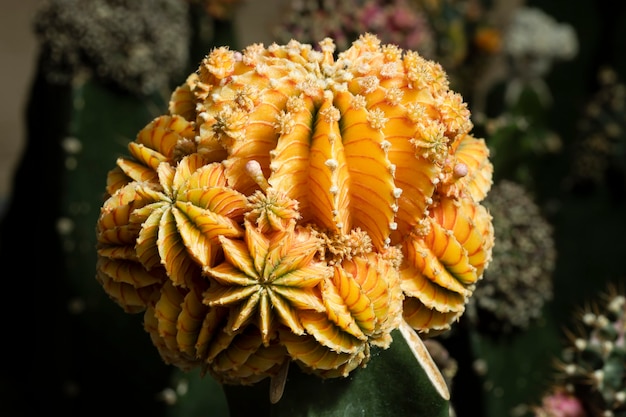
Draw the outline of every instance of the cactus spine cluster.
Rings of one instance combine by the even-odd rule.
[[[570,402],[577,401],[583,410],[581,416],[596,417],[626,417],[626,296],[611,287],[598,302],[584,308],[579,315],[578,329],[568,332],[568,344],[562,352],[562,357],[558,362],[556,376],[556,384],[552,391],[544,400],[544,406],[538,411],[538,415],[551,417],[556,415],[550,409],[546,409],[547,405],[556,403],[555,398],[563,398]]]

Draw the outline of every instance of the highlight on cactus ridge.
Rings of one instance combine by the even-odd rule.
[[[128,147],[130,156],[119,158],[107,177],[106,195],[97,224],[98,253],[97,278],[108,295],[128,313],[144,313],[145,328],[165,362],[187,370],[198,367],[224,384],[251,384],[276,375],[291,362],[322,378],[343,377],[370,361],[370,346],[389,348],[392,330],[408,327],[425,338],[446,331],[462,315],[475,286],[490,261],[494,238],[491,215],[481,203],[491,187],[492,167],[484,140],[472,136],[470,114],[461,96],[450,89],[442,67],[410,50],[405,51],[366,33],[340,54],[329,37],[314,46],[293,40],[283,45],[252,44],[240,52],[221,46],[210,51],[193,74],[172,93],[168,112],[147,124]]]

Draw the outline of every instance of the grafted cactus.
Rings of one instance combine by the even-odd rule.
[[[386,349],[392,342],[391,333],[406,322],[422,336],[445,331],[461,316],[476,284],[490,260],[494,237],[491,216],[481,204],[491,185],[492,168],[484,141],[471,135],[470,116],[462,97],[449,89],[446,75],[438,64],[392,45],[382,45],[377,37],[366,33],[339,55],[329,37],[319,43],[319,48],[293,41],[285,45],[252,45],[239,52],[223,47],[213,49],[171,97],[168,114],[159,116],[141,130],[129,147],[130,156],[120,158],[107,177],[106,197],[97,226],[99,260],[96,277],[107,293],[129,313],[144,312],[145,327],[164,360],[185,370],[200,367],[225,384],[250,384],[283,374],[288,364],[295,361],[304,371],[328,378],[344,376],[369,362],[371,345]]]

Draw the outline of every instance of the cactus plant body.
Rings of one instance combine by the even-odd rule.
[[[383,45],[375,35],[364,34],[343,52],[336,54],[334,42],[328,37],[315,46],[292,41],[284,45],[251,45],[239,52],[222,47],[212,49],[194,73],[172,93],[168,114],[157,117],[142,129],[128,148],[131,156],[119,158],[107,178],[106,195],[97,224],[98,250],[97,279],[110,297],[129,313],[144,313],[145,328],[164,360],[185,370],[199,367],[224,384],[245,385],[278,375],[293,361],[305,371],[326,378],[343,377],[370,361],[370,346],[389,348],[392,334],[404,321],[423,337],[445,331],[459,318],[492,256],[493,228],[488,210],[481,204],[491,186],[492,167],[484,140],[473,137],[469,111],[461,96],[451,90],[441,65],[393,45]]]

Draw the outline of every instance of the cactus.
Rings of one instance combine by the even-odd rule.
[[[149,2],[140,2],[125,0],[99,0],[83,2],[75,0],[65,1],[47,0],[38,8],[34,28],[41,46],[40,64],[47,80],[55,84],[69,84],[77,79],[95,77],[109,86],[140,95],[148,95],[156,91],[169,93],[172,82],[176,83],[183,75],[189,58],[189,43],[192,35],[188,21],[189,8],[186,3],[179,0],[161,0]]]
[[[252,45],[240,52],[224,47],[213,49],[193,74],[171,96],[168,115],[159,116],[143,128],[129,145],[130,157],[120,157],[107,178],[106,197],[97,224],[98,248],[97,278],[108,295],[128,313],[143,313],[145,327],[164,361],[186,371],[199,367],[225,385],[254,385],[270,378],[270,400],[279,401],[289,365],[293,362],[302,372],[326,379],[344,378],[372,361],[372,349],[389,349],[395,332],[428,336],[445,331],[461,316],[474,287],[490,261],[493,238],[491,218],[480,202],[491,187],[491,167],[485,142],[470,135],[469,113],[460,96],[449,90],[443,70],[417,53],[382,44],[377,37],[368,33],[334,59],[335,44],[328,38],[319,43],[319,50],[293,40],[285,45]]]
[[[73,30],[120,28],[99,40],[136,39],[154,54],[142,62],[155,72],[142,75],[131,71],[136,60],[111,60],[111,53],[98,55],[91,44],[79,54],[61,48],[95,40],[93,35],[68,37],[54,23],[69,24],[68,14],[58,14],[36,29],[52,42],[43,48],[27,111],[28,143],[14,181],[13,196],[1,226],[2,264],[20,266],[19,274],[6,273],[4,290],[13,302],[3,304],[10,358],[2,375],[3,410],[13,415],[37,415],[37,405],[69,415],[106,415],[125,413],[176,416],[278,415],[301,416],[343,415],[398,415],[520,417],[531,408],[517,404],[539,403],[535,411],[542,417],[593,417],[586,402],[604,403],[600,392],[586,399],[558,383],[541,396],[551,354],[560,352],[558,325],[571,319],[569,306],[601,285],[605,277],[621,272],[623,221],[623,150],[619,140],[621,84],[613,83],[622,69],[619,43],[607,17],[618,19],[615,7],[594,25],[594,16],[602,11],[584,2],[574,8],[558,8],[556,4],[541,2],[561,20],[585,22],[585,36],[580,38],[580,58],[554,67],[554,76],[545,77],[550,90],[524,89],[517,103],[504,103],[504,89],[513,69],[506,28],[521,1],[412,0],[418,10],[427,11],[428,25],[419,29],[436,30],[436,56],[430,55],[428,43],[415,49],[445,67],[450,88],[467,99],[475,125],[472,136],[487,137],[497,179],[515,180],[538,197],[537,203],[550,218],[559,255],[550,300],[544,300],[541,317],[533,316],[522,330],[495,337],[481,333],[468,314],[483,288],[498,275],[498,239],[483,279],[468,287],[468,301],[449,325],[419,330],[419,334],[452,391],[449,404],[432,380],[437,374],[426,370],[419,344],[408,343],[400,329],[385,328],[392,341],[387,348],[377,346],[376,328],[367,333],[369,357],[345,376],[323,378],[292,360],[281,400],[271,405],[267,391],[285,381],[278,372],[251,385],[221,384],[204,365],[187,371],[164,364],[160,354],[180,354],[161,345],[164,339],[141,314],[128,315],[107,299],[107,294],[93,277],[97,264],[94,229],[107,173],[141,130],[167,110],[170,82],[183,83],[162,76],[171,70],[193,72],[209,49],[204,41],[192,38],[192,53],[183,65],[185,46],[165,50],[157,44],[179,29],[175,42],[188,41],[186,29],[214,37],[213,45],[234,47],[225,19],[234,16],[233,0],[179,0],[190,5],[189,14],[204,10],[212,15],[207,23],[189,15],[189,22],[156,14],[147,17],[146,25],[119,26],[139,22],[143,18],[109,13],[112,4],[139,11],[164,2],[136,2],[120,0],[73,1],[43,1],[67,6],[75,11],[105,5],[101,17],[116,16],[107,27],[93,21],[99,13],[79,14]],[[383,43],[404,32],[386,8],[365,7],[393,1],[354,1],[364,7],[349,7],[351,2],[338,2],[316,29],[334,29],[343,18],[343,30],[355,23],[371,23]],[[256,192],[236,190],[246,196],[247,206],[240,228],[250,221],[267,236],[281,223],[290,232],[290,217],[303,206],[277,205],[269,212],[252,208]],[[424,215],[436,220],[442,191],[454,196],[469,183],[455,188],[445,184],[455,171],[446,159]],[[589,51],[598,51],[606,64],[615,64],[616,73],[602,72],[602,95],[588,94]],[[571,107],[578,108],[584,98],[589,98],[573,160],[567,161],[566,152],[576,134]],[[274,181],[270,161],[273,149],[263,149],[262,155],[271,155],[259,164],[266,182]],[[438,339],[458,366],[449,370],[433,346]],[[331,32],[340,50],[348,49],[358,33],[354,30],[348,39]],[[314,254],[315,262],[337,260],[330,249]],[[436,265],[435,243],[442,241],[433,234],[427,266]],[[177,114],[192,123],[198,120],[191,106]],[[141,37],[140,26],[163,31],[148,38]],[[563,183],[561,162],[570,163],[571,176]],[[288,36],[312,44],[325,36]],[[563,357],[579,364],[591,356],[569,354]],[[293,2],[330,7],[330,1]],[[139,162],[132,150],[122,163]],[[449,156],[458,157],[464,153],[448,146]],[[502,215],[491,209],[495,228]],[[542,99],[549,96],[556,102],[550,109]],[[99,71],[98,64],[123,66]],[[602,416],[622,413],[599,408]],[[489,211],[489,197],[477,202]],[[406,273],[404,253],[398,273]],[[211,268],[218,268],[226,259],[221,256]],[[316,228],[311,234],[327,242]],[[221,83],[230,89],[231,76]],[[429,117],[439,110],[432,104]],[[192,82],[198,94],[203,86]],[[180,155],[169,162],[175,167]],[[607,205],[607,189],[613,200]],[[148,332],[136,331],[146,324]],[[112,76],[125,74],[125,81]]]
[[[467,317],[477,329],[500,336],[504,334],[527,329],[530,324],[542,316],[544,304],[553,299],[552,276],[556,263],[556,251],[551,224],[547,222],[533,198],[522,185],[506,180],[500,180],[494,186],[484,203],[494,218],[495,239],[498,243],[494,248],[490,267],[478,285],[470,302]]]
[[[549,408],[557,395],[568,396],[579,403],[588,417],[626,417],[626,295],[611,285],[608,290],[590,304],[581,309],[577,315],[576,328],[567,332],[568,340],[557,363],[554,378],[554,385],[546,395],[541,406],[537,407],[536,415],[557,416]]]

